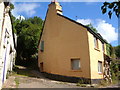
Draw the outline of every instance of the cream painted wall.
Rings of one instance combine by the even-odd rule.
[[[98,73],[98,61],[102,61],[103,71],[104,69],[104,57],[103,53],[107,53],[106,52],[106,50],[105,48],[105,52],[103,52],[102,47],[102,43],[99,39],[98,41],[98,45],[99,49],[95,49],[94,46],[94,37],[89,31],[88,34],[89,39],[88,39],[89,41],[89,45],[90,49],[89,47],[90,55],[90,60],[91,74],[91,79],[102,79],[103,77],[103,73],[99,74],[101,73]]]
[[[1,34],[2,26],[3,18],[4,6],[3,2],[1,3],[0,1],[0,41],[1,39]]]
[[[10,70],[8,71],[12,70],[13,64],[14,64],[16,49],[15,51],[13,39],[12,30],[11,20],[8,12],[5,7],[4,6],[4,3],[0,3],[0,21],[1,19],[0,24],[0,38],[1,36],[0,41],[0,88],[1,88],[3,84],[6,80],[7,71]],[[5,13],[5,17],[3,19],[3,14]],[[10,54],[10,48],[13,52]],[[5,12],[4,11],[4,7],[5,8]],[[4,82],[2,81],[4,78]],[[4,19],[4,24],[3,22]],[[6,32],[7,30],[7,34]]]
[[[2,86],[2,72],[3,70],[2,65],[3,67],[2,59],[2,55],[1,52],[2,54],[1,46],[2,43],[1,40],[2,35],[1,37],[2,26],[3,18],[4,6],[3,2],[0,2],[0,89]]]

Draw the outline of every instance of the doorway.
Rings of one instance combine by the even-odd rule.
[[[41,62],[40,65],[40,72],[43,72],[43,62]]]

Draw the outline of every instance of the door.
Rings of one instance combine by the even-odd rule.
[[[40,72],[43,72],[43,63],[44,62],[40,63]]]

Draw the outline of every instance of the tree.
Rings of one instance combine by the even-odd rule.
[[[115,48],[115,54],[119,59],[120,57],[120,45],[116,47]]]
[[[111,44],[106,44],[106,51],[108,56],[111,56],[113,53],[113,48]]]
[[[97,33],[96,27],[95,29],[92,25],[93,24],[87,24],[89,25],[85,25],[87,26],[92,30]]]
[[[37,59],[38,47],[38,43],[40,36],[40,34],[42,31],[43,20],[40,18],[36,16],[32,18],[24,19],[26,20],[17,19],[10,13],[11,19],[13,26],[13,30],[15,34],[16,32],[17,36],[17,50],[16,48],[17,53],[16,64],[23,65],[29,65],[38,64],[36,63]],[[10,8],[11,8],[10,12],[14,9],[14,6],[11,2],[10,4]],[[33,65],[36,66],[38,65]]]
[[[117,2],[113,2],[109,3],[110,2],[104,2],[102,8],[101,6],[102,12],[104,15],[107,11],[108,9],[108,13],[110,20],[113,13],[114,12],[115,13],[117,17],[119,17],[120,11],[120,1]]]
[[[14,6],[11,2],[10,4],[10,9],[13,10],[14,8]]]
[[[18,37],[17,44],[17,61],[15,62],[20,63],[22,62],[20,61],[25,61],[29,62],[29,60],[30,60],[35,56],[36,59],[38,57],[36,56],[38,51],[37,52],[38,48],[38,43],[40,36],[41,30],[42,32],[42,27],[43,21],[42,19],[38,17],[33,17],[35,18],[29,18],[21,21],[17,19],[15,22],[14,26]]]

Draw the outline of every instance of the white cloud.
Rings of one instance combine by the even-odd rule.
[[[77,22],[84,24],[82,25],[87,25],[91,23],[93,26],[94,27],[98,30],[98,34],[99,32],[105,40],[106,39],[109,43],[116,41],[117,41],[118,37],[118,34],[115,28],[116,27],[111,26],[113,25],[108,23],[104,20],[100,19],[90,20],[92,19],[78,19]]]
[[[92,23],[92,20],[90,19],[77,19],[77,23],[78,22],[84,25],[88,25],[88,24]]]
[[[13,15],[17,17],[18,16],[22,14],[20,13],[23,13],[27,15],[28,16],[33,16],[35,13],[36,15],[36,13],[35,9],[41,6],[39,4],[31,3],[24,3],[18,4],[14,3],[15,9],[12,11]]]
[[[108,23],[104,20],[98,19],[100,20],[95,20],[97,21],[96,28],[98,31],[103,37],[104,38],[110,43],[117,40],[118,38],[118,33],[116,31],[115,27],[111,26],[113,25]]]
[[[25,20],[25,17],[20,15],[15,18],[22,20]]]

